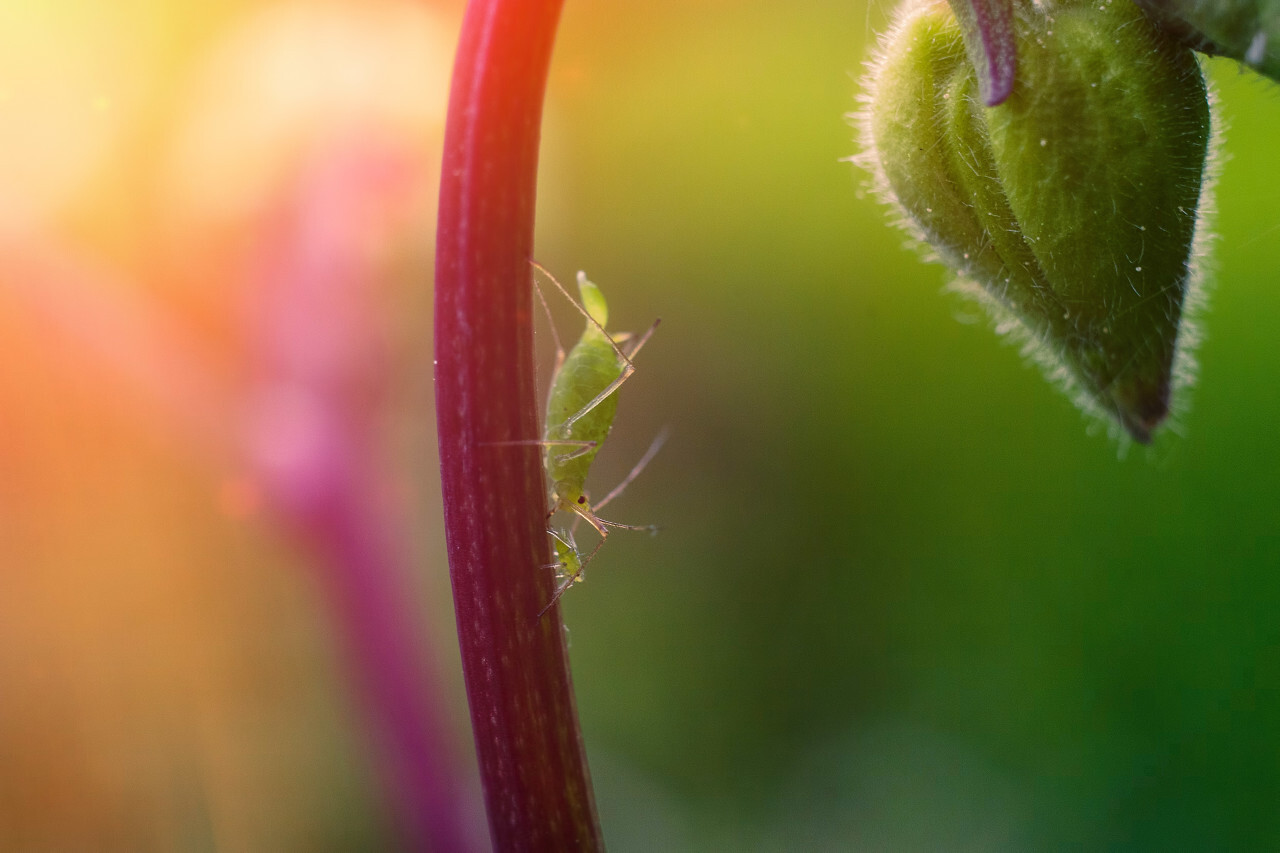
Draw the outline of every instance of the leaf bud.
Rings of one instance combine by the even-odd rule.
[[[860,160],[874,174],[879,192],[900,212],[903,225],[959,274],[958,289],[976,296],[992,313],[999,328],[1018,331],[1053,379],[1063,380],[1086,410],[1103,413],[1144,444],[1169,412],[1187,298],[1195,281],[1196,238],[1210,135],[1209,98],[1194,54],[1163,33],[1129,0],[1015,1],[1013,21],[1018,75],[1006,101],[986,107],[956,16],[942,0],[909,0],[882,44],[869,76],[861,122],[865,150]]]

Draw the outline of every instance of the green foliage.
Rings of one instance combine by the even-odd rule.
[[[564,598],[579,711],[610,851],[1202,849],[1272,849],[1280,835],[1273,804],[1280,789],[1280,574],[1280,545],[1271,541],[1280,458],[1274,451],[1280,351],[1273,343],[1280,311],[1280,172],[1272,165],[1280,106],[1275,89],[1227,60],[1208,63],[1224,127],[1222,176],[1216,185],[1214,288],[1193,403],[1152,444],[1119,460],[1108,444],[1085,437],[1074,409],[979,325],[957,322],[980,312],[937,293],[947,272],[916,261],[842,159],[853,149],[839,115],[850,108],[867,30],[881,30],[885,5],[823,4],[653,4],[637,28],[616,25],[631,5],[606,0],[567,6],[544,141],[537,255],[554,268],[587,267],[605,284],[615,324],[661,312],[663,345],[647,348],[589,484],[613,485],[665,423],[674,437],[626,494],[626,516],[663,524],[660,536],[610,536],[605,565]]]

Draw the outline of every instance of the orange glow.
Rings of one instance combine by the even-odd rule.
[[[263,349],[276,329],[291,329],[299,352],[367,359],[355,367],[325,362],[318,380],[356,384],[339,403],[364,402],[373,441],[381,424],[428,419],[419,398],[394,387],[361,397],[359,383],[414,354],[404,341],[423,338],[430,318],[422,308],[452,42],[460,2],[228,2],[0,0],[0,337],[7,347],[0,373],[0,673],[0,848],[69,850],[324,849],[337,837],[384,841],[388,816],[340,649],[341,639],[311,561],[265,494],[246,438],[262,382],[281,382]],[[341,325],[352,304],[352,328],[314,328],[263,296],[292,274],[323,295],[329,269],[339,272],[334,315],[298,313]]]
[[[187,110],[177,132],[166,175],[171,202],[177,209],[214,217],[242,215],[263,197],[305,147],[357,130],[399,137],[419,148],[437,139],[442,129],[451,48],[449,31],[421,3],[321,3],[283,2],[243,17],[200,64],[185,95]]]
[[[126,123],[136,115],[143,83],[141,66],[129,60],[127,48],[106,18],[107,5],[76,10],[70,3],[9,3],[0,4],[0,140],[0,186],[6,188],[0,198],[0,231],[27,230],[58,211],[102,163],[109,150],[120,142]]]
[[[262,508],[262,498],[261,491],[251,479],[245,476],[228,476],[219,483],[215,497],[217,507],[220,512],[232,519],[245,520],[258,514]]]

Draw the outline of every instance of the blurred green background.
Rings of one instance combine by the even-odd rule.
[[[664,426],[671,440],[607,515],[664,528],[657,537],[617,533],[564,601],[578,701],[606,837],[612,851],[790,850],[1280,849],[1280,473],[1274,389],[1280,370],[1280,171],[1273,165],[1280,101],[1273,84],[1211,62],[1225,134],[1201,372],[1177,429],[1124,453],[945,287],[945,270],[921,262],[866,189],[850,122],[869,45],[891,12],[878,2],[567,2],[548,88],[539,191],[537,259],[566,279],[582,268],[606,289],[617,329],[664,321],[622,392],[618,423],[590,481],[597,496],[620,480]],[[110,9],[82,0],[0,3],[0,331],[8,349],[0,382],[0,850],[387,850],[393,818],[374,757],[372,727],[344,653],[344,630],[313,545],[281,522],[245,433],[266,385],[262,339],[344,344],[355,368],[317,352],[380,430],[378,490],[415,574],[404,579],[440,681],[434,686],[474,795],[474,772],[444,555],[429,372],[431,247],[444,101],[460,0],[280,0],[187,5],[145,0]],[[284,268],[300,280],[338,267],[357,311],[310,315],[312,298],[262,305]],[[575,336],[582,320],[555,302],[561,334]],[[539,328],[540,361],[550,370],[551,337]]]
[[[1280,326],[1280,177],[1272,158],[1280,108],[1273,85],[1211,62],[1225,134],[1201,372],[1176,434],[1124,454],[990,330],[976,309],[943,292],[945,271],[920,262],[866,191],[848,122],[871,39],[884,25],[889,8],[836,2],[772,3],[567,4],[549,88],[537,238],[540,261],[567,276],[580,267],[608,288],[615,322],[638,329],[660,314],[664,322],[623,394],[616,433],[593,474],[597,491],[618,481],[663,424],[674,430],[669,444],[611,512],[621,520],[664,525],[658,538],[615,536],[565,605],[583,723],[610,849],[1276,849],[1280,833],[1280,559],[1276,404]]]

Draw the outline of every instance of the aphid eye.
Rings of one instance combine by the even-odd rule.
[[[583,496],[579,496],[578,500],[577,498],[577,503],[581,504],[585,504],[586,502],[586,498],[584,494]]]

